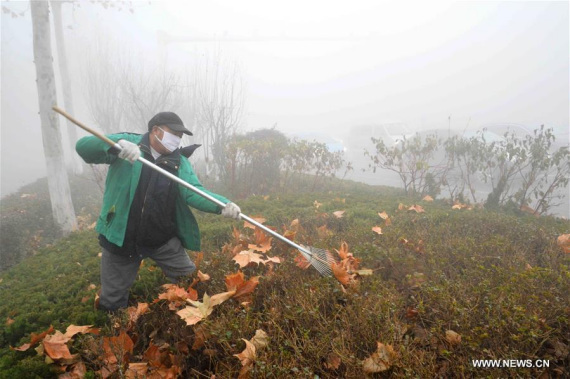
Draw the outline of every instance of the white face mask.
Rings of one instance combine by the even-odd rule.
[[[178,148],[181,142],[181,137],[179,137],[160,128],[159,129],[163,131],[163,135],[162,140],[160,139],[155,135],[156,140],[160,142],[162,146],[170,152],[172,152]]]

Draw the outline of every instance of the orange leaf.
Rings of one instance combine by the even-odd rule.
[[[397,356],[391,345],[385,345],[377,341],[377,351],[363,361],[363,368],[364,372],[368,374],[382,372],[388,370],[392,365]]]
[[[343,263],[332,263],[331,267],[334,275],[340,283],[346,286],[348,286],[351,280],[351,276],[348,272],[346,268],[341,264]]]
[[[195,335],[194,340],[192,347],[192,350],[197,350],[204,346],[205,345],[205,341],[210,337],[210,333],[207,331],[203,325],[199,325],[194,327],[194,331]]]
[[[407,209],[409,210],[407,211],[415,211],[417,213],[424,213],[425,211],[422,206],[418,205],[413,205]]]
[[[300,253],[298,253],[294,260],[294,261],[298,267],[299,267],[302,269],[306,269],[311,266],[310,262]]]
[[[125,373],[125,377],[128,379],[145,378],[148,371],[148,363],[146,362],[138,362],[136,363],[129,363],[127,371]]]
[[[557,242],[558,246],[562,248],[563,251],[567,254],[569,254],[570,252],[570,234],[562,234],[564,235],[560,235],[557,239]]]
[[[266,219],[262,217],[250,217],[254,220],[262,224],[266,222]],[[244,221],[244,227],[252,229],[256,229],[258,227],[246,221]]]
[[[434,200],[430,195],[426,195],[422,200],[426,202],[433,202]]]
[[[372,228],[372,231],[380,235],[383,234],[382,231],[381,227],[377,226],[376,226]]]
[[[46,336],[42,342],[45,352],[47,356],[54,360],[61,359],[73,359],[66,343],[71,339],[58,331],[56,330],[54,334]]]
[[[64,336],[70,339],[74,336],[79,333],[84,334],[88,333],[95,334],[99,334],[99,329],[95,328],[92,328],[92,325],[79,326],[73,325],[69,325],[66,330]]]
[[[399,212],[400,211],[404,210],[406,206],[402,203],[399,203],[398,208]]]
[[[196,254],[196,259],[195,257],[194,263],[197,269],[199,268],[200,264],[203,260],[204,256],[203,252],[199,252],[197,253]],[[235,231],[235,226],[234,229]]]
[[[114,364],[120,361],[123,362],[128,354],[133,352],[134,344],[132,340],[126,333],[123,329],[119,335],[120,336],[108,337],[103,337],[103,347],[104,353],[103,360],[108,364]]]
[[[45,336],[53,332],[54,330],[53,326],[49,325],[51,326],[45,331],[39,334],[31,333],[31,338],[30,343],[24,344],[19,347],[15,348],[11,348],[14,350],[21,351],[25,351],[29,349],[30,347],[34,346],[45,338]]]
[[[353,254],[349,253],[349,248],[347,243],[343,241],[341,244],[340,250],[336,250],[342,260],[349,258]]]
[[[5,325],[8,326],[14,323],[15,321],[16,320],[9,318],[11,317],[7,317],[6,320]]]
[[[197,275],[200,280],[200,281],[205,282],[209,280],[210,280],[210,276],[207,274],[202,273],[200,270],[198,270]]]
[[[329,370],[337,370],[340,366],[341,362],[341,358],[336,354],[332,353],[330,354],[329,354],[325,362],[324,363],[324,367]]]
[[[148,312],[150,308],[148,303],[138,303],[136,307],[132,306],[127,308],[127,312],[129,316],[129,321],[130,325],[134,325],[140,316]]]
[[[389,218],[388,214],[384,211],[380,213],[378,213],[378,216],[382,218],[383,220],[387,220]]]

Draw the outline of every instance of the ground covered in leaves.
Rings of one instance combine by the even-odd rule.
[[[439,200],[405,198],[394,191],[376,188],[361,188],[354,191],[250,198],[239,203],[244,213],[265,219],[264,223],[302,244],[327,249],[335,261],[332,277],[321,277],[295,250],[243,223],[231,222],[212,215],[198,215],[203,235],[203,252],[188,252],[199,265],[199,273],[177,285],[163,286],[166,282],[152,261],[144,261],[132,291],[131,308],[112,318],[93,309],[98,286],[99,249],[94,231],[88,229],[74,233],[0,275],[0,378],[54,377],[190,377],[203,378],[256,377],[358,378],[363,377],[560,377],[569,376],[570,296],[570,256],[558,242],[558,236],[570,233],[568,220],[496,213]],[[549,367],[485,369],[472,366],[475,359],[549,360]]]

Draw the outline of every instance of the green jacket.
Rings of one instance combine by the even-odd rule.
[[[143,164],[137,160],[132,164],[109,151],[113,148],[93,135],[79,139],[76,145],[76,150],[86,163],[95,164],[109,164],[101,213],[96,224],[96,230],[117,246],[123,246],[130,208],[132,203],[142,170]],[[188,206],[192,207],[205,212],[221,214],[221,208],[217,205],[179,184],[179,195],[176,203],[175,216],[177,235],[186,249],[200,252],[200,232],[195,218]],[[178,177],[223,202],[228,203],[228,199],[207,190],[202,186],[187,159],[181,158],[178,173]],[[142,135],[126,133],[107,135],[107,137],[116,142],[122,139],[138,144],[142,141]]]

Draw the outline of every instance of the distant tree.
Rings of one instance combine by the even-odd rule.
[[[67,234],[76,228],[76,218],[70,192],[69,183],[64,158],[58,119],[52,108],[57,102],[54,71],[51,50],[49,8],[49,3],[41,1],[30,1],[33,30],[33,42],[34,56],[37,78],[37,83],[43,144],[46,161],[48,184],[53,214],[55,221],[61,228],[63,233]]]
[[[417,134],[410,138],[406,138],[389,147],[381,138],[371,138],[375,145],[376,151],[371,153],[365,150],[365,156],[368,156],[371,162],[368,167],[375,173],[378,169],[385,169],[397,173],[407,194],[412,195],[419,195],[428,194],[435,195],[439,190],[442,179],[442,167],[434,162],[435,155],[443,144],[436,134],[431,134],[424,137],[419,134]]]
[[[228,165],[228,177],[227,184],[232,193],[243,197],[252,194],[264,194],[279,189],[280,181],[280,171],[281,161],[287,149],[288,140],[282,133],[274,129],[262,129],[242,135],[234,135],[227,146],[226,153]]]
[[[204,138],[205,146],[204,152],[206,163],[209,168],[208,174],[220,179],[227,177],[227,159],[225,154],[227,145],[240,126],[243,118],[245,107],[245,88],[239,65],[235,62],[224,58],[219,49],[211,55],[206,55],[204,61],[197,64],[195,76],[196,82],[195,93],[198,133]]]

